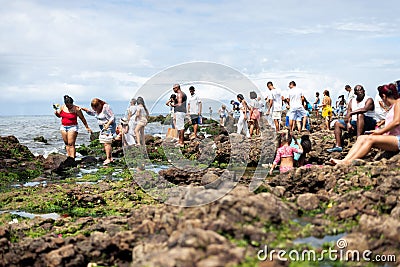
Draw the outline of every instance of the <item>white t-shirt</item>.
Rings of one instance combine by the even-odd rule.
[[[271,97],[273,101],[273,105],[271,109],[273,111],[281,111],[282,109],[282,98],[281,89],[277,88],[271,90]]]
[[[201,102],[201,101],[197,95],[195,93],[194,95],[190,95],[188,98],[188,109],[190,104],[190,111],[189,109],[190,114],[198,114],[199,112],[199,105]]]
[[[346,98],[346,103],[349,103],[351,99],[357,98],[356,97],[353,90],[352,90],[349,92],[345,90],[345,94],[344,94]]]
[[[375,110],[375,115],[376,121],[380,121],[384,119],[387,113],[381,106],[379,103],[381,100],[382,102],[381,96],[380,98],[379,93],[377,93],[374,100]]]
[[[260,104],[258,100],[256,99],[251,99],[248,104],[249,106],[250,107],[258,109],[260,108]]]
[[[373,100],[372,98],[366,95],[365,95],[362,101],[358,103],[355,97],[351,101],[351,107],[352,111],[355,111],[359,109],[364,108],[367,100],[369,99]],[[364,115],[370,117],[375,118],[375,111],[368,111],[364,113]],[[357,115],[352,115],[352,118],[351,118],[353,121],[357,121]]]
[[[293,88],[289,90],[290,108],[293,109],[304,107],[302,105],[301,98],[302,94],[303,96],[302,90],[296,87],[293,87]]]

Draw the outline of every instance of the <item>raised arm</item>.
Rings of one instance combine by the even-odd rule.
[[[80,108],[77,105],[76,109],[76,113],[77,115],[80,119],[84,125],[86,129],[90,134],[92,131],[88,125],[86,120]]]
[[[84,111],[89,115],[91,116],[95,116],[96,114],[94,110],[83,107],[79,108]]]
[[[59,119],[61,117],[60,114],[61,111],[64,106],[63,104],[59,110],[55,110],[54,112],[55,116],[57,116]]]

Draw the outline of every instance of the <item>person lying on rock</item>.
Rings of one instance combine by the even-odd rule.
[[[361,135],[343,160],[334,159],[330,159],[330,164],[350,164],[355,159],[359,159],[368,154],[372,147],[379,148],[387,151],[398,152],[400,149],[400,101],[398,92],[394,84],[388,84],[390,85],[379,86],[378,89],[379,94],[383,102],[390,107],[385,119],[385,128],[375,130],[368,132],[371,135]]]
[[[293,138],[295,142],[299,147],[300,148],[291,147],[290,144],[292,140],[292,136],[290,135],[289,131],[285,132],[281,132],[278,137],[278,148],[276,154],[275,160],[274,160],[270,170],[269,173],[271,176],[274,169],[278,164],[280,161],[280,173],[284,173],[289,171],[294,168],[294,153],[298,153],[301,154],[304,152],[300,143],[299,144],[296,138]]]

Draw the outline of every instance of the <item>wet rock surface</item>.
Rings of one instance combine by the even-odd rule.
[[[86,217],[75,220],[69,217],[56,220],[37,218],[17,224],[9,225],[0,227],[0,242],[5,245],[0,248],[3,259],[3,266],[14,265],[22,265],[29,261],[34,262],[34,266],[81,266],[93,262],[106,265],[115,264],[119,266],[216,266],[229,263],[237,264],[241,262],[249,249],[237,246],[230,240],[235,239],[239,240],[248,239],[258,242],[265,242],[272,241],[273,236],[264,235],[264,224],[277,225],[288,222],[292,211],[286,204],[270,193],[255,194],[250,192],[243,186],[239,186],[232,193],[212,204],[196,208],[182,208],[162,205],[158,206],[145,206],[130,212],[124,216],[112,216],[101,218]],[[23,236],[23,231],[32,227],[46,229],[44,235],[33,239]],[[79,194],[73,191],[68,194],[78,202],[89,196],[84,193]],[[85,203],[97,203],[96,199],[86,199]],[[22,239],[18,242],[9,242],[17,236]]]
[[[24,187],[3,192],[0,196],[0,209],[8,212],[0,213],[0,266],[109,266],[288,266],[288,262],[257,260],[257,252],[266,245],[271,249],[321,249],[321,245],[304,244],[298,245],[298,240],[309,237],[322,238],[330,235],[334,239],[323,246],[337,248],[336,239],[343,238],[347,243],[347,250],[372,250],[374,255],[394,255],[400,260],[400,155],[383,155],[376,149],[364,159],[355,161],[351,165],[327,166],[323,164],[332,157],[343,158],[354,141],[354,137],[345,136],[344,152],[329,154],[326,150],[334,145],[333,133],[319,130],[322,122],[315,121],[311,133],[306,133],[311,142],[311,149],[306,158],[307,165],[284,174],[269,176],[261,172],[261,184],[254,192],[249,189],[253,173],[247,173],[240,177],[234,175],[244,173],[235,169],[225,169],[228,164],[233,162],[244,168],[270,163],[274,156],[275,148],[274,132],[265,128],[260,137],[247,138],[218,130],[212,138],[187,138],[184,148],[175,148],[173,141],[165,142],[156,137],[146,136],[147,151],[155,158],[159,158],[160,153],[169,149],[180,152],[188,161],[197,160],[201,164],[161,170],[158,174],[173,185],[190,186],[195,190],[202,188],[214,192],[232,185],[220,178],[224,174],[238,184],[232,191],[210,204],[188,208],[165,205],[150,198],[135,182],[139,177],[148,183],[150,189],[155,185],[149,172],[129,169],[121,162],[98,170],[100,180],[93,174],[86,174],[88,181],[77,183],[78,177],[67,178],[62,184],[50,179],[48,186]],[[99,160],[89,147],[87,156],[76,165],[60,168],[68,159],[60,155],[53,155],[46,161],[42,158],[36,158],[13,137],[2,139],[0,162],[3,171],[21,167],[24,171],[38,162],[49,176],[59,168],[66,170],[93,164],[97,166]],[[24,219],[10,212],[22,209],[33,214],[58,213],[59,219],[44,218],[37,216],[32,219]],[[181,195],[178,203],[184,205],[201,203],[191,195]],[[217,163],[207,168],[201,165],[208,163],[208,155],[214,155]],[[22,153],[12,154],[9,147],[18,149]],[[116,146],[113,153],[119,154],[123,151]],[[399,263],[388,262],[386,266],[395,266]],[[111,174],[118,172],[117,179]]]

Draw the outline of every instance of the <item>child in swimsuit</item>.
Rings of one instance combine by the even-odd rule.
[[[299,147],[300,148],[295,148],[290,146],[291,140],[292,142],[292,136],[288,133],[290,132],[282,132],[279,136],[279,147],[277,150],[275,159],[269,172],[271,176],[273,171],[276,166],[277,166],[279,162],[281,162],[280,167],[280,173],[284,173],[289,171],[293,169],[294,163],[294,153],[298,153],[302,155],[303,151],[301,144],[297,142],[297,138],[293,138],[295,142]]]

